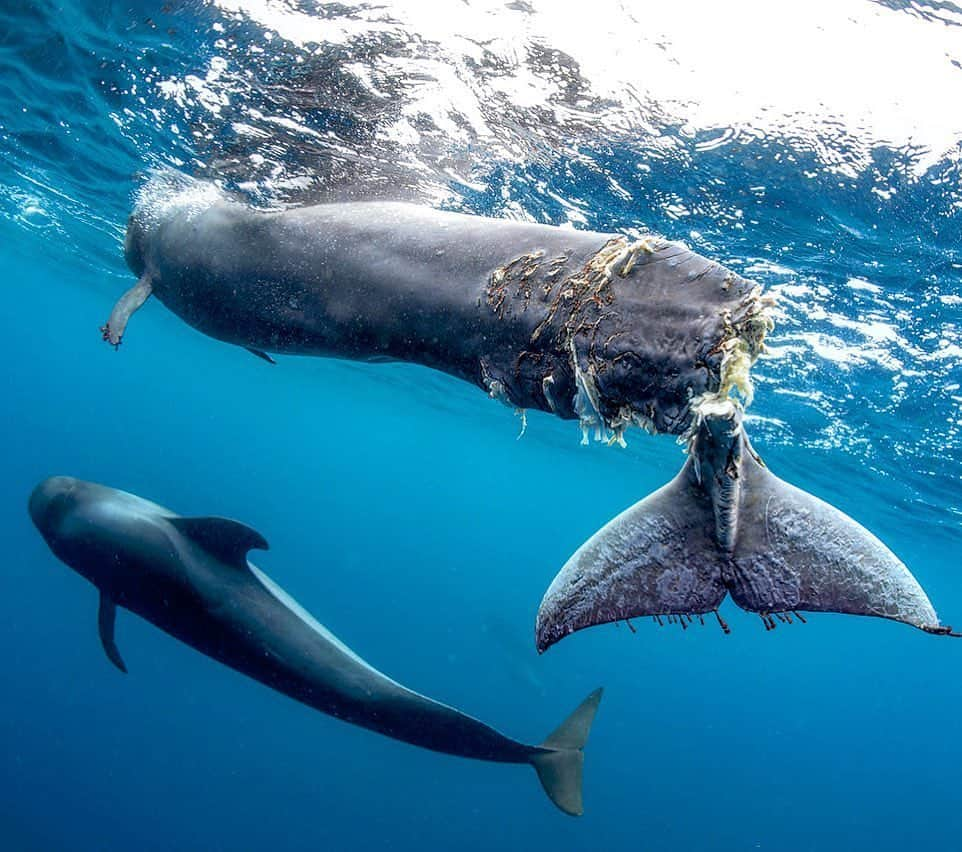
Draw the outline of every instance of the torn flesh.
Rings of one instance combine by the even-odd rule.
[[[771,315],[774,299],[760,288],[728,271],[717,290],[734,295],[733,284],[739,282],[743,295],[735,300],[722,301],[717,310],[709,352],[718,360],[717,375],[700,395],[687,388],[688,413],[679,414],[681,427],[694,413],[696,406],[713,400],[724,401],[734,394],[748,405],[755,394],[749,371],[757,359],[765,350],[764,339],[775,325]],[[610,366],[604,354],[598,355],[590,346],[587,353],[579,350],[575,322],[567,339],[571,369],[575,378],[575,395],[572,405],[580,420],[583,445],[593,432],[596,441],[625,446],[625,430],[631,426],[638,426],[651,435],[660,431],[656,421],[658,402],[646,409],[624,400],[607,399],[600,387],[601,376]],[[579,277],[584,282],[577,286],[588,300],[608,304],[611,313],[618,313],[623,293],[613,285],[627,286],[636,278],[638,288],[646,285],[644,265],[676,257],[695,257],[685,246],[654,236],[628,243],[625,239],[612,241],[589,262]],[[691,294],[680,288],[668,294],[662,293],[651,309],[656,312],[673,302],[684,303],[687,298],[704,298],[702,291]],[[682,379],[656,374],[653,378],[641,376],[666,391]],[[697,332],[679,328],[673,330],[677,339],[689,341]],[[697,364],[691,363],[685,369],[695,373]],[[708,269],[722,269],[708,262]]]

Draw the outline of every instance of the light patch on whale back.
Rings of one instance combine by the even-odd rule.
[[[373,668],[321,624],[294,599],[252,563],[248,562],[248,566],[256,578],[272,596],[324,639],[332,644],[354,661],[368,668]]]
[[[143,228],[149,230],[175,213],[189,220],[218,203],[234,203],[225,192],[212,182],[199,180],[171,169],[152,170],[149,180],[138,191],[133,213]]]

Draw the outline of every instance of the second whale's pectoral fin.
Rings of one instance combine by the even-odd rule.
[[[568,561],[549,588],[539,609],[536,642],[540,652],[575,630],[641,615],[677,614],[684,626],[685,616],[715,610],[728,592],[742,609],[760,613],[767,627],[797,611],[824,611],[873,616],[899,621],[934,634],[957,635],[941,624],[927,596],[905,565],[874,535],[836,508],[772,475],[756,455],[742,429],[740,408],[727,401],[703,407],[690,436],[689,458],[680,474],[669,484],[621,514],[590,538]]]
[[[250,346],[246,346],[245,349],[256,357],[265,361],[270,364],[275,365],[276,363],[275,359],[270,355],[264,351]]]
[[[247,553],[252,549],[268,550],[270,546],[261,534],[247,525],[230,519],[218,517],[170,517],[166,519],[183,535],[216,559],[223,563],[247,571]]]
[[[733,601],[745,610],[766,614],[793,611],[821,611],[874,616],[902,622],[932,633],[949,634],[952,629],[941,625],[931,602],[909,569],[876,536],[835,507],[781,480],[749,456],[742,465],[740,474],[742,483],[737,532],[727,579]]]
[[[152,293],[152,284],[148,275],[144,275],[135,286],[124,293],[114,306],[106,324],[100,328],[104,341],[108,342],[116,348],[120,345],[130,318],[146,301]]]
[[[120,654],[115,641],[116,602],[101,590],[100,595],[98,614],[98,628],[101,641],[107,657],[120,671],[126,674],[128,670]]]
[[[674,480],[612,520],[581,546],[563,567],[544,596],[537,616],[536,643],[540,653],[570,633],[590,626],[644,616],[700,614],[716,610],[727,593],[723,580],[723,557],[714,541],[714,520],[709,500],[690,487],[686,469]]]

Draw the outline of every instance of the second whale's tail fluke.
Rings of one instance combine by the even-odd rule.
[[[578,816],[583,814],[582,783],[584,755],[583,750],[604,690],[600,688],[590,694],[552,734],[547,738],[530,758],[532,764],[547,795],[558,808],[569,815]]]
[[[715,611],[728,593],[739,607],[760,614],[768,630],[779,620],[788,622],[802,610],[877,616],[899,621],[934,634],[951,634],[951,628],[941,625],[928,597],[905,565],[874,535],[835,507],[775,477],[755,454],[742,429],[740,408],[728,400],[704,408],[696,418],[689,439],[689,460],[675,479],[611,521],[577,550],[548,589],[538,613],[537,646],[541,652],[572,632],[591,626],[648,615],[686,625],[695,618]]]

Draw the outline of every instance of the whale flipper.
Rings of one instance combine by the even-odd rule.
[[[246,346],[245,349],[256,357],[265,361],[275,366],[276,362],[274,358],[264,351],[250,346]]]
[[[218,517],[183,517],[175,516],[167,519],[180,533],[223,563],[248,571],[247,554],[251,549],[269,550],[269,545],[261,534],[247,525],[230,519]]]
[[[692,615],[716,610],[728,592],[741,608],[761,614],[768,628],[775,626],[772,616],[795,611],[824,611],[875,616],[900,621],[931,633],[950,634],[952,629],[941,625],[928,597],[903,563],[874,535],[838,509],[772,475],[752,449],[742,428],[740,409],[728,401],[700,418],[692,432],[687,463],[675,479],[609,522],[575,552],[547,590],[538,613],[536,645],[541,652],[572,632],[594,625],[646,615],[677,615],[684,626]]]
[[[552,734],[543,742],[538,751],[530,756],[530,760],[547,795],[558,808],[569,815],[578,816],[583,815],[582,785],[584,749],[603,691],[601,687],[590,694]]]
[[[120,345],[130,318],[146,301],[153,292],[152,281],[148,275],[144,275],[138,280],[137,284],[124,293],[114,306],[106,323],[100,329],[104,341],[108,342],[117,349]]]
[[[101,591],[100,594],[98,614],[98,628],[101,641],[107,657],[120,671],[126,674],[128,670],[122,658],[116,645],[114,636],[116,615],[116,605],[114,600]]]

